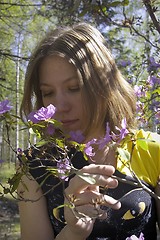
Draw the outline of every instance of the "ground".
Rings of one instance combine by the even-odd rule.
[[[0,201],[0,239],[3,240],[19,240],[20,238],[20,232],[19,221],[19,217],[18,210],[17,201],[13,199],[3,198],[1,196]]]

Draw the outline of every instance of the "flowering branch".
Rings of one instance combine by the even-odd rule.
[[[158,200],[160,200],[160,196],[158,196],[140,180],[131,167],[133,152],[136,145],[147,151],[149,139],[137,138],[134,133],[127,130],[126,119],[123,119],[121,125],[121,129],[116,127],[117,134],[111,132],[108,122],[106,125],[106,132],[104,137],[100,139],[93,139],[85,144],[83,144],[84,137],[80,131],[71,132],[66,136],[61,129],[61,123],[54,119],[56,108],[51,104],[46,108],[43,107],[37,111],[30,113],[28,117],[28,120],[25,126],[29,131],[30,135],[29,141],[33,149],[37,150],[40,155],[42,154],[41,149],[42,147],[43,155],[44,157],[52,160],[56,164],[47,167],[48,175],[44,177],[45,181],[48,176],[52,175],[58,178],[59,182],[48,191],[50,191],[55,188],[60,184],[64,185],[65,181],[67,181],[72,174],[77,174],[84,180],[90,184],[94,184],[94,179],[88,174],[79,173],[81,172],[72,165],[72,157],[68,155],[71,147],[75,148],[78,151],[83,152],[85,159],[92,158],[95,154],[93,145],[97,145],[99,150],[101,150],[107,146],[116,148],[117,158],[123,165],[129,169],[132,176],[135,181],[131,181],[127,179],[112,175],[112,178],[114,178],[121,182],[135,186],[137,190],[142,189]],[[3,189],[3,193],[0,195],[9,193],[14,197],[14,193],[16,192],[23,175],[27,175],[29,171],[28,166],[28,157],[22,149],[18,148],[16,153],[21,163],[21,171],[14,174],[12,178],[8,179],[9,189],[0,183]],[[70,203],[61,205],[54,209],[53,213],[56,218],[60,220],[59,215],[59,209],[65,206],[70,207],[76,218],[82,218],[87,216],[83,213],[77,212],[75,205],[75,201],[77,200],[74,195],[69,197],[68,202]],[[12,107],[10,105],[8,99],[0,103],[0,121],[11,119],[11,115],[9,113]],[[53,148],[56,148],[58,154],[56,157],[43,149],[47,144],[51,144]],[[142,232],[138,238],[133,235],[125,240],[143,240],[144,238]],[[130,152],[124,148],[126,143],[132,143],[131,151]],[[32,135],[37,136],[37,143],[32,146]],[[25,199],[21,196],[17,195],[19,200],[28,201],[35,201],[40,200]],[[116,201],[121,200],[133,191],[132,190]],[[38,155],[32,161],[40,159]],[[97,199],[93,204],[100,204]],[[49,193],[47,192],[43,194]]]

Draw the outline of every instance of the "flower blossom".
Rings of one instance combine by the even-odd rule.
[[[9,100],[7,99],[1,102],[0,103],[0,114],[4,114],[6,112],[10,111],[12,107],[10,104]]]
[[[143,111],[144,107],[144,103],[142,103],[142,102],[138,100],[136,103],[136,110],[137,114],[141,113]]]
[[[139,238],[134,235],[130,236],[132,237],[127,237],[126,240],[145,240],[143,233],[141,233],[139,237]]]
[[[86,144],[86,146],[84,150],[85,154],[88,156],[93,157],[95,154],[95,152],[93,152],[93,147],[91,145],[87,144]]]
[[[34,123],[38,123],[40,121],[44,121],[49,119],[52,118],[55,113],[56,109],[51,103],[50,105],[49,105],[45,108],[46,107],[41,107],[39,110],[32,112],[28,115],[28,120],[32,121]]]
[[[112,142],[113,142],[113,141],[118,143],[119,142],[123,139],[125,138],[125,137],[129,132],[126,127],[127,124],[126,119],[127,118],[124,118],[121,123],[121,127],[122,127],[121,129],[117,127],[115,127],[118,132],[120,133],[116,134],[112,132],[111,134],[110,131],[109,123],[107,121],[106,128],[106,132],[104,137],[99,140],[95,139],[93,139],[93,140],[86,144],[86,151],[85,149],[86,155],[93,156],[94,156],[94,154],[91,148],[91,144],[94,144],[92,143],[99,145],[99,149],[103,149],[106,145]],[[94,140],[94,143],[93,141]]]
[[[153,76],[149,76],[148,79],[149,84],[153,87],[154,85],[158,84],[159,86],[160,82],[160,77]]]
[[[121,60],[120,62],[119,60],[119,65],[123,66],[121,67],[126,67],[130,65],[131,65],[131,61],[130,60],[126,60],[125,62],[125,60]]]
[[[78,143],[82,143],[84,141],[84,137],[81,131],[79,130],[75,131],[71,131],[69,134],[71,138],[71,140],[77,142]]]
[[[145,94],[144,86],[141,85],[137,86],[139,85],[134,85],[134,90],[135,94],[138,98],[146,95]]]
[[[92,140],[86,143],[84,151],[86,155],[91,157],[95,155],[95,151],[94,153],[92,145],[96,143],[97,139],[92,139]]]
[[[114,127],[119,131],[119,134],[115,135],[117,134],[112,133],[112,138],[115,142],[119,142],[125,138],[125,137],[129,132],[126,127],[127,121],[126,123],[126,118],[124,118],[123,120],[122,118],[121,127],[123,128],[119,129],[118,127]]]
[[[71,169],[71,166],[68,158],[63,158],[65,159],[61,159],[57,161],[57,168],[58,174],[61,180],[62,178],[62,180],[65,179],[65,181],[68,181],[68,174]]]
[[[98,141],[99,147],[99,149],[101,149],[107,144],[111,141],[112,141],[112,139],[110,133],[110,129],[108,121],[106,127],[106,132],[104,138],[103,138]]]
[[[49,135],[53,135],[55,132],[55,126],[54,128],[53,124],[49,123],[47,129],[46,128],[46,133]]]
[[[17,151],[17,153],[21,153],[19,154],[23,153],[23,150],[20,148],[18,148]]]
[[[151,57],[149,58],[149,62],[148,71],[150,72],[158,69],[159,67],[160,69],[160,63],[157,63],[154,58],[155,57]]]
[[[160,124],[160,107],[158,107],[156,112],[155,113],[155,122],[157,125]]]

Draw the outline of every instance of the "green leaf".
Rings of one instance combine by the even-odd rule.
[[[109,4],[110,7],[125,6],[128,6],[129,4],[129,0],[125,0],[121,1],[115,1]]]
[[[121,157],[123,160],[128,161],[129,161],[131,156],[130,157],[130,153],[126,150],[122,148],[117,148],[118,153]]]
[[[145,139],[138,139],[136,140],[137,146],[138,146],[142,148],[143,150],[147,151],[148,149],[148,141]]]
[[[56,169],[58,168],[50,167],[45,168],[48,170],[46,171],[49,171],[53,174],[57,174],[58,170]]]
[[[41,123],[36,123],[31,126],[34,128],[45,128],[47,126],[43,125],[46,123],[44,122],[39,122]]]
[[[64,146],[64,141],[60,139],[56,139],[56,144],[62,149],[64,149],[65,145]]]
[[[122,4],[122,2],[120,1],[115,1],[109,4],[110,7],[117,7],[117,6]]]
[[[107,8],[104,6],[103,5],[102,10],[103,12],[107,12]]]
[[[8,179],[8,183],[9,183],[11,187],[11,191],[10,189],[11,193],[12,193],[16,191],[20,182],[23,175],[23,173],[16,173],[12,178]]]
[[[62,126],[62,123],[54,119],[50,119],[46,122],[51,123],[56,127],[58,128],[58,127]]]
[[[72,208],[72,205],[70,204],[65,204],[61,205],[53,209],[53,214],[55,218],[61,222],[65,223],[60,219],[59,215],[59,212],[60,208],[68,207]]]
[[[129,0],[123,0],[122,2],[122,6],[128,6],[129,4]]]
[[[152,90],[152,94],[156,93],[159,94],[160,94],[160,88],[155,89],[153,92]]]
[[[93,185],[97,182],[96,181],[90,174],[84,173],[83,174],[78,172],[77,171],[77,175],[85,181],[90,184]]]
[[[36,147],[40,147],[48,143],[48,141],[42,140],[36,143]]]

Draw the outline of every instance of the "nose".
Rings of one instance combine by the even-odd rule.
[[[58,94],[56,94],[55,99],[54,104],[56,108],[56,112],[58,113],[62,113],[69,112],[71,107],[71,104],[68,98],[62,93]]]

